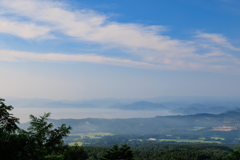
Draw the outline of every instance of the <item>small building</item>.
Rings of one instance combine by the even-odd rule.
[[[150,138],[147,140],[156,141],[156,138]]]
[[[210,130],[215,131],[226,131],[237,130],[237,127],[235,126],[224,126],[220,127],[214,127]]]

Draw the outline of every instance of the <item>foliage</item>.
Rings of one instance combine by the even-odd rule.
[[[70,132],[71,128],[70,126],[68,127],[64,124],[59,127],[54,128],[53,124],[48,122],[48,118],[51,113],[46,113],[38,118],[30,114],[31,123],[30,121],[30,127],[26,130],[20,129],[17,125],[20,120],[9,113],[14,107],[5,105],[4,99],[0,99],[0,158],[6,160],[87,160],[134,160],[192,160],[222,160],[227,159],[231,160],[240,159],[240,148],[228,151],[229,147],[224,145],[212,144],[169,144],[173,142],[163,143],[155,142],[146,140],[147,138],[152,137],[159,139],[170,139],[175,136],[173,135],[169,137],[163,134],[147,135],[117,135],[105,136],[107,135],[97,137],[83,138],[84,141],[93,145],[92,140],[94,140],[103,146],[108,146],[116,142],[123,145],[120,147],[116,144],[109,149],[102,147],[81,147],[76,144],[73,146],[64,145],[63,140]],[[231,133],[237,134],[238,130],[233,132],[228,132],[226,136],[231,137]],[[181,138],[189,138],[187,134],[183,134]],[[214,139],[207,133],[209,138]],[[198,138],[197,134],[193,139]],[[215,137],[220,137],[216,133]],[[130,150],[130,145],[134,149]],[[224,137],[222,140],[227,141]],[[232,142],[230,138],[229,142]],[[141,142],[140,144],[139,138]]]
[[[158,146],[152,145],[143,145],[139,146],[135,149],[132,150],[134,154],[134,160],[225,160],[225,158],[228,154],[227,150],[228,148],[229,147],[219,146],[221,145],[203,144],[191,144],[180,145],[178,144],[159,144]],[[89,160],[99,160],[102,155],[106,154],[107,148],[99,147],[85,147],[84,149],[89,155]]]
[[[40,116],[40,118],[35,117],[32,115],[30,115],[30,119],[33,120],[30,122],[30,126],[27,131],[22,130],[18,133],[25,135],[27,137],[27,141],[28,145],[26,146],[26,150],[30,151],[28,154],[30,158],[36,157],[38,157],[34,159],[38,159],[40,160],[44,159],[45,156],[54,154],[55,155],[61,154],[61,153],[64,149],[63,143],[62,139],[67,136],[70,132],[71,127],[66,127],[65,123],[60,127],[53,129],[53,124],[51,123],[47,124],[47,119],[50,115],[50,113],[45,113],[44,116]]]
[[[15,132],[18,128],[19,129],[16,123],[19,123],[19,119],[15,117],[14,118],[12,113],[11,115],[9,112],[10,111],[14,108],[11,106],[9,106],[5,105],[4,101],[6,100],[0,98],[0,133],[6,132],[11,133]]]
[[[133,160],[133,153],[131,149],[130,151],[130,147],[125,144],[123,145],[119,148],[120,147],[116,144],[114,145],[113,146],[113,147],[106,151],[106,154],[101,157],[100,160]]]
[[[237,150],[230,149],[229,151],[230,155],[226,157],[232,160],[239,160],[240,158],[240,148],[235,149]]]
[[[46,113],[38,118],[30,114],[31,123],[30,121],[30,126],[26,131],[18,127],[16,123],[19,123],[19,119],[15,117],[9,113],[13,108],[12,106],[8,106],[3,103],[4,99],[0,99],[0,158],[3,158],[5,160],[63,160],[86,160],[88,157],[82,148],[76,146],[73,148],[63,144],[63,138],[67,136],[70,132],[71,128],[70,126],[68,127],[64,124],[57,128],[54,128],[53,124],[47,121],[51,113]]]
[[[0,157],[4,157],[6,159],[16,159],[17,156],[16,156],[22,148],[18,145],[24,143],[24,137],[22,136],[18,136],[15,134],[14,134],[17,129],[19,129],[17,125],[18,122],[19,124],[19,119],[13,116],[13,114],[10,114],[9,111],[10,111],[14,108],[11,106],[6,106],[4,102],[5,100],[0,98]]]
[[[75,143],[75,146],[71,147],[67,147],[67,148],[63,155],[64,156],[64,160],[85,160],[89,157],[84,150],[83,147],[79,147],[77,143]]]

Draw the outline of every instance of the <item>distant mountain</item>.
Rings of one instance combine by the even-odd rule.
[[[82,103],[76,103],[70,102],[72,103],[60,102],[53,102],[45,104],[46,107],[59,108],[98,108],[98,106],[92,104]]]
[[[219,116],[234,116],[232,117],[239,116],[240,114],[240,112],[236,111],[229,111],[219,114]]]
[[[114,104],[108,107],[108,108],[115,109],[119,109],[125,105],[121,103],[117,103],[115,104]]]
[[[6,104],[11,105],[18,108],[106,108],[113,105],[118,103],[127,104],[139,101],[139,99],[116,99],[112,98],[98,99],[78,100],[74,101],[68,100],[60,100],[42,99],[34,98],[30,99],[20,98],[7,98],[6,100]]]
[[[235,111],[231,111],[215,115],[216,114],[205,114],[188,115],[166,116],[158,116],[151,118],[140,118],[118,119],[103,119],[97,118],[75,119],[58,119],[60,120],[49,119],[49,122],[53,123],[56,128],[62,124],[71,125],[73,129],[70,133],[77,133],[100,132],[106,132],[114,134],[156,134],[177,135],[179,134],[188,135],[192,134],[197,135],[200,137],[210,136],[223,137],[223,136],[232,137],[237,136],[235,137],[239,138],[240,131],[240,113]],[[223,132],[211,131],[215,127],[224,127],[224,126],[232,128],[232,131],[227,132]],[[20,127],[26,129],[29,123],[21,124],[20,123]]]
[[[91,104],[75,102],[67,102],[55,101],[51,101],[53,102],[39,103],[31,102],[23,104],[21,107],[24,108],[98,108],[98,106]]]
[[[112,108],[124,110],[162,110],[166,108],[161,104],[155,103],[154,103],[146,101],[138,101],[140,102],[135,102],[131,104],[126,105],[116,104],[108,108]]]
[[[194,103],[188,106],[189,107],[201,108],[202,109],[207,107],[208,106],[198,103]]]
[[[213,114],[217,114],[228,111],[232,110],[233,111],[240,111],[240,108],[236,107],[227,107],[219,106],[209,107],[205,105],[200,104],[196,103],[198,104],[192,104],[186,107],[180,107],[172,110],[169,112],[175,113],[188,115],[191,114],[208,113]]]

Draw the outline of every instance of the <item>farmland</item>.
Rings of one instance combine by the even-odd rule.
[[[191,139],[176,137],[169,135],[163,136],[165,135],[116,135],[109,133],[99,132],[97,133],[88,133],[70,134],[66,141],[69,145],[74,145],[76,141],[79,146],[107,146],[111,144],[118,143],[137,144],[166,143],[207,143],[220,144],[224,143],[225,138],[218,137],[214,137],[204,138],[205,137],[199,138]]]

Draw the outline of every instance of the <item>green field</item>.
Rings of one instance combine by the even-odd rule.
[[[198,139],[191,140],[189,139],[159,139],[155,141],[159,141],[161,142],[168,141],[172,141],[180,143],[216,143],[220,144],[222,142],[218,141],[203,141],[206,139],[204,138],[200,138]],[[216,137],[212,137],[210,138],[214,139],[218,140],[216,139],[224,140],[224,138]],[[140,141],[140,142],[144,140],[148,140],[146,139],[132,139],[128,141],[136,140]]]
[[[128,141],[137,140],[141,142],[144,140],[142,139],[131,139]]]
[[[211,137],[211,139],[220,140],[225,140],[225,138],[217,137]]]
[[[77,146],[82,146],[83,143],[81,142],[73,142],[68,144],[70,146],[74,146],[75,144],[76,143],[79,145]]]
[[[86,136],[92,139],[102,138],[100,137],[94,137],[97,135],[105,136],[109,136],[114,135],[114,134],[102,132],[99,132],[95,133],[86,133],[72,134],[67,135],[70,136],[81,136],[81,138],[84,138]]]
[[[195,127],[192,129],[189,130],[196,131],[206,128],[207,127]]]
[[[74,136],[81,136],[80,138],[76,137],[74,137],[69,145],[72,146],[77,142],[78,145],[81,146],[84,144],[95,144],[95,142],[99,143],[99,139],[100,141],[103,136],[115,136],[114,134],[103,132],[99,132],[95,133],[89,132],[91,133],[84,133],[74,134],[70,134],[69,137]],[[180,139],[180,137],[172,137],[172,135],[167,135],[167,136],[172,139],[158,139],[154,141],[157,142],[171,142],[169,141],[180,143],[214,143],[221,144],[221,141],[226,139],[219,137],[210,137],[212,138],[208,140],[210,141],[205,141],[205,138],[193,139]],[[131,142],[136,143],[137,140],[140,143],[145,142],[149,139],[130,139],[127,141]],[[195,127],[196,130],[202,129],[205,127]],[[95,137],[96,135],[100,137]],[[133,142],[134,141],[136,142]]]
[[[193,140],[187,139],[159,139],[160,142],[169,141],[174,141],[179,143],[183,142],[188,143],[216,143],[220,144],[222,142],[216,141],[204,141],[204,139]]]
[[[82,140],[88,137],[88,138],[93,139],[98,139],[102,138],[104,136],[110,136],[114,134],[103,132],[98,132],[96,133],[84,133],[74,134],[70,134],[68,135],[69,137],[74,136],[81,136],[81,138],[77,138],[73,139],[74,142],[68,144],[71,146],[73,146],[77,141],[78,146],[82,146],[83,144]],[[101,135],[102,137],[95,137],[95,135],[99,135],[97,136]],[[88,144],[89,143],[85,143],[84,141],[84,144]]]

